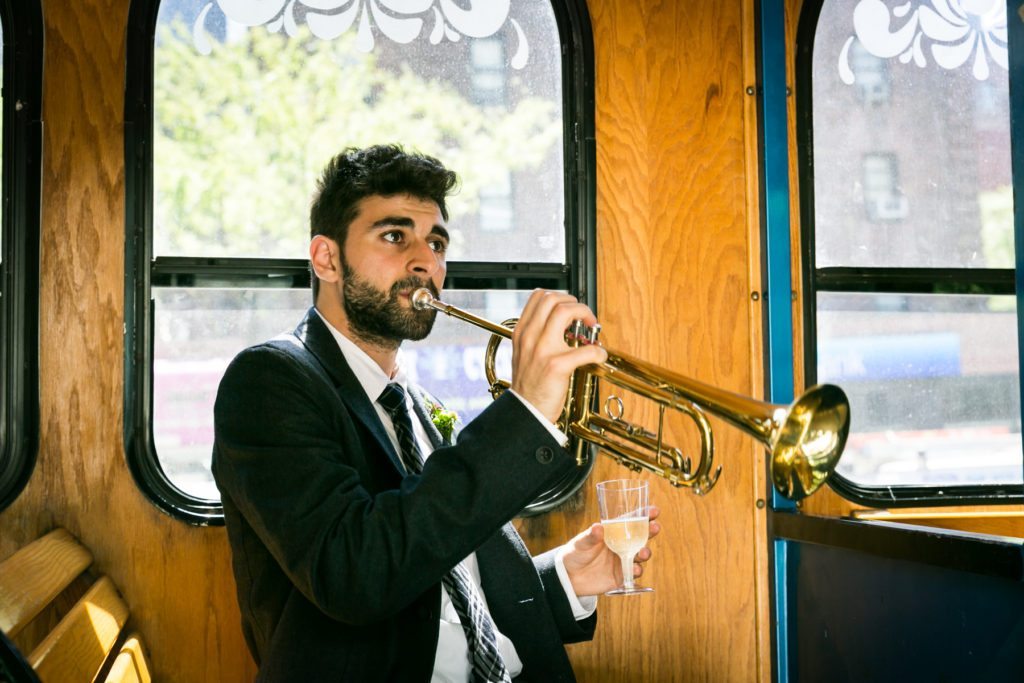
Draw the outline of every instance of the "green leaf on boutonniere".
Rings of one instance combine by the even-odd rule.
[[[456,412],[444,408],[439,404],[427,401],[431,420],[442,436],[445,441],[450,441],[452,435],[459,418]]]

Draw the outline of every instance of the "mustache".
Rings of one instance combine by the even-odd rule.
[[[432,280],[424,280],[415,276],[410,276],[394,283],[390,289],[390,295],[392,299],[396,299],[400,291],[405,290],[414,290],[424,286],[436,297],[440,296],[439,290]]]

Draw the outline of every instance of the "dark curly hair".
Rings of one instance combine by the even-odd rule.
[[[407,152],[398,144],[372,146],[362,149],[351,147],[332,158],[325,168],[317,185],[310,212],[310,236],[324,235],[343,245],[351,221],[355,218],[359,201],[373,195],[390,196],[407,194],[418,199],[432,201],[437,204],[444,219],[449,219],[445,199],[455,188],[458,182],[456,174],[446,168],[435,158],[419,153]]]
[[[370,196],[391,196],[407,194],[418,199],[432,201],[437,204],[444,219],[448,219],[446,199],[458,185],[458,177],[434,157],[414,152],[407,152],[398,144],[388,144],[361,148],[349,147],[331,159],[319,179],[310,210],[310,237],[321,235],[331,238],[343,249],[349,226],[357,214],[359,201]],[[318,279],[312,273],[312,286],[314,301],[318,292]]]

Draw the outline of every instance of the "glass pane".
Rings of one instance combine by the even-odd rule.
[[[154,290],[153,426],[155,447],[163,470],[173,484],[186,493],[205,499],[220,498],[210,471],[213,437],[213,407],[217,389],[224,370],[237,353],[249,346],[293,329],[310,305],[312,296],[308,290],[238,289],[208,290],[161,288]]]
[[[977,268],[1014,267],[1005,2],[997,1],[953,3],[913,2],[884,4],[876,0],[825,0],[814,41],[812,95],[816,266]]]
[[[311,303],[309,290],[235,289],[206,290],[163,288],[154,290],[155,317],[153,387],[154,442],[161,465],[173,485],[199,498],[215,499],[219,497],[210,470],[213,436],[213,406],[219,381],[232,358],[244,348],[295,328]],[[439,314],[434,330],[426,340],[402,347],[411,380],[422,384],[456,413],[464,425],[491,403],[483,368],[489,333],[471,325]],[[447,302],[498,322],[519,314],[530,293],[526,291],[462,291],[443,294]],[[511,349],[507,342],[500,345],[496,361],[498,376],[507,379],[511,377]]]
[[[867,485],[1021,484],[1024,479],[1022,465],[1021,420],[1015,297],[1005,296],[877,295],[818,293],[818,381],[841,385],[851,400],[851,434],[837,471],[852,481]]]
[[[461,176],[461,188],[450,201],[451,260],[565,262],[561,50],[554,13],[548,2],[492,3],[409,3],[345,0],[310,2],[202,2],[198,0],[164,0],[159,11],[154,60],[154,255],[160,256],[220,256],[307,257],[309,199],[324,163],[344,147],[397,142],[437,157]]]

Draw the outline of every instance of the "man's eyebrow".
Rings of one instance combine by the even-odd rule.
[[[411,228],[415,227],[415,223],[412,218],[405,216],[387,216],[376,221],[372,224],[371,228],[400,227],[406,227]]]
[[[431,231],[431,234],[436,234],[442,237],[446,242],[450,241],[449,233],[446,228],[440,225],[434,225]]]

